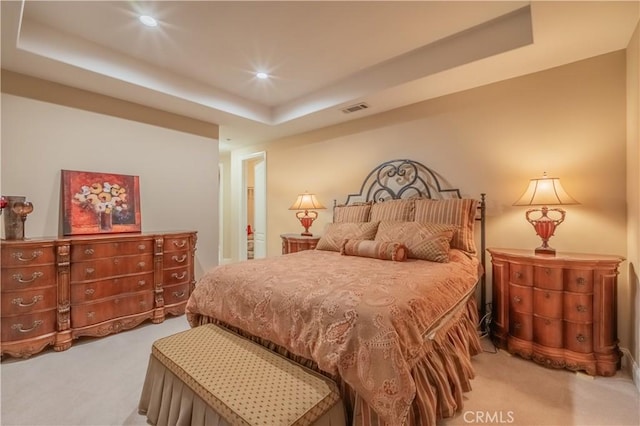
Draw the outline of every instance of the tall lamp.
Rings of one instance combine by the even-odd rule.
[[[317,218],[318,214],[316,211],[309,211],[312,210],[326,209],[317,199],[315,195],[305,192],[297,196],[297,198],[289,210],[298,210],[296,215],[305,230],[300,234],[303,236],[311,236],[313,235],[309,230],[313,222]]]
[[[542,239],[542,245],[535,249],[535,254],[555,255],[556,250],[548,245],[548,241],[554,234],[556,228],[564,221],[566,213],[562,208],[549,208],[548,206],[580,204],[568,194],[561,185],[559,178],[549,178],[545,172],[542,178],[537,178],[531,179],[527,188],[520,198],[512,205],[517,206],[542,206],[541,208],[529,209],[526,213],[526,219],[531,223],[535,230],[537,235]]]

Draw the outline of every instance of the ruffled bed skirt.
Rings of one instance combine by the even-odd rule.
[[[463,407],[463,393],[471,390],[470,380],[475,376],[470,358],[482,351],[477,330],[478,316],[477,305],[474,297],[470,297],[466,304],[453,315],[447,323],[425,342],[425,356],[412,367],[411,372],[416,385],[416,395],[407,418],[402,426],[420,426],[435,425],[438,419],[450,417],[461,411]],[[282,347],[209,317],[199,316],[198,325],[213,323],[223,326],[268,348],[300,364],[319,372],[335,381],[339,387],[348,416],[348,424],[355,426],[401,426],[384,424],[378,417],[374,410],[341,379],[319,369],[315,362],[291,353]]]

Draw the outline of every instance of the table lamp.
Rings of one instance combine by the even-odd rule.
[[[306,192],[297,196],[297,198],[289,210],[298,210],[296,217],[298,218],[305,230],[300,234],[303,236],[311,236],[313,235],[309,230],[314,220],[317,218],[318,214],[316,211],[309,211],[313,209],[326,209],[316,198],[315,194],[311,194]]]
[[[542,178],[537,178],[531,179],[527,188],[520,198],[512,205],[517,206],[542,206],[541,208],[529,209],[526,213],[526,220],[533,225],[537,235],[542,239],[542,245],[535,249],[535,254],[555,255],[556,250],[548,245],[548,241],[554,234],[556,228],[564,221],[566,213],[562,208],[549,208],[548,206],[579,204],[561,186],[559,178],[549,178],[545,172]],[[551,218],[548,214],[553,213]]]

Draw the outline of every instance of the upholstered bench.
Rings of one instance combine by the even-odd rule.
[[[251,341],[212,324],[207,324],[157,340],[153,344],[145,380],[139,404],[139,412],[146,415],[148,423],[155,425],[261,425],[267,426],[312,425],[344,426],[345,422],[344,408],[335,383],[326,377],[303,367]]]

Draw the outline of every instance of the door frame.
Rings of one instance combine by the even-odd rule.
[[[247,179],[248,171],[247,165],[257,159],[261,160],[266,164],[267,159],[265,150],[241,156],[240,158],[241,168],[241,185],[239,195],[240,217],[241,219],[238,224],[239,239],[238,256],[238,260],[247,260],[247,239],[245,219],[248,213],[247,197],[248,185]],[[266,224],[266,210],[261,212],[256,209],[254,214],[260,214],[264,215],[264,221]],[[265,228],[265,245],[267,240],[267,231]]]

